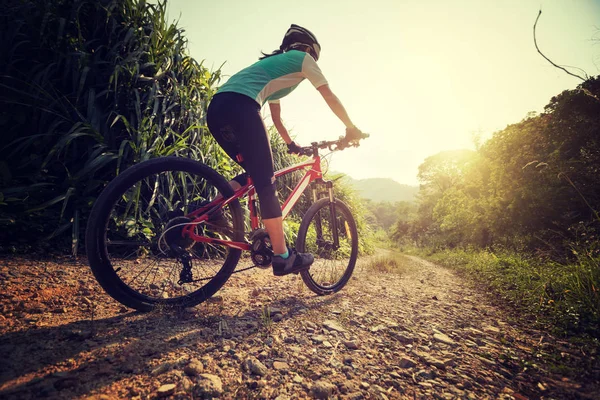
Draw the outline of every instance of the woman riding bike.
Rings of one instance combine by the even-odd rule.
[[[315,36],[305,28],[292,24],[286,33],[279,49],[269,54],[263,54],[259,61],[235,74],[219,89],[209,105],[207,116],[208,127],[217,142],[231,158],[241,165],[253,180],[260,202],[262,220],[269,236],[273,249],[274,255],[272,264],[274,275],[280,276],[301,271],[309,267],[314,261],[313,255],[308,253],[299,253],[294,249],[286,246],[282,221],[282,213],[276,190],[273,160],[268,134],[260,113],[261,108],[265,102],[269,103],[273,123],[286,144],[290,153],[298,153],[300,148],[290,137],[280,118],[281,109],[279,99],[285,96],[295,89],[302,80],[308,79],[321,94],[333,112],[346,126],[346,138],[348,142],[361,138],[361,131],[355,127],[342,104],[332,91],[316,62],[319,57],[321,48]],[[230,185],[236,190],[246,183],[246,175],[241,175],[231,180]]]

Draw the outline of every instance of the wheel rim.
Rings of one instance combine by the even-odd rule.
[[[150,303],[182,304],[189,298],[202,296],[210,282],[227,278],[229,272],[225,266],[239,257],[239,252],[222,245],[199,243],[183,238],[179,233],[191,220],[185,216],[221,194],[222,184],[198,173],[179,169],[147,173],[116,191],[114,204],[107,214],[103,248],[122,289],[130,295]],[[197,233],[203,236],[230,240],[239,239],[239,233],[233,234],[234,221],[231,206],[225,206],[218,217],[195,227]],[[195,282],[181,282],[186,279]],[[191,274],[183,272],[187,269]]]
[[[350,216],[339,207],[335,210],[339,243],[337,249],[334,242],[330,207],[326,205],[318,210],[309,223],[302,251],[314,254],[315,260],[306,274],[309,279],[322,290],[335,290],[337,286],[344,283],[352,272],[357,248],[357,238],[353,229],[354,223]]]

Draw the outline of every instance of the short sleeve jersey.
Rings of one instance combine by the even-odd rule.
[[[296,50],[290,51],[263,59],[233,75],[224,85],[220,87],[217,93],[228,92],[234,92],[243,94],[253,98],[261,107],[266,102],[277,103],[279,99],[293,91],[306,77],[316,89],[328,83],[316,62],[308,53]]]

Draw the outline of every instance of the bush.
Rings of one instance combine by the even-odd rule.
[[[77,251],[81,228],[96,197],[108,181],[129,165],[157,156],[176,155],[196,158],[222,171],[232,170],[231,163],[207,134],[204,118],[206,106],[220,77],[220,71],[210,72],[188,55],[182,29],[166,21],[166,0],[151,4],[143,0],[7,0],[0,11],[0,23],[6,31],[0,44],[3,62],[0,66],[0,102],[2,106],[0,125],[5,146],[0,148],[0,237],[4,249],[54,238],[59,248],[71,242],[73,251]]]

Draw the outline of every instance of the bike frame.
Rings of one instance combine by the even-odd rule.
[[[251,250],[251,244],[246,242],[237,242],[197,235],[195,229],[196,225],[206,222],[212,214],[216,212],[225,206],[238,199],[248,196],[248,206],[250,214],[250,223],[252,230],[258,229],[260,226],[256,203],[256,191],[252,179],[248,177],[247,183],[239,189],[235,191],[234,195],[226,199],[220,196],[205,206],[185,216],[188,218],[193,219],[191,223],[186,225],[183,229],[182,236],[190,238],[197,242],[211,243],[225,246],[241,250]],[[275,179],[293,172],[306,169],[305,175],[301,178],[282,206],[282,216],[284,220],[297,202],[302,194],[311,183],[315,181],[319,181],[323,183],[327,183],[330,199],[333,200],[333,185],[329,182],[322,181],[321,161],[321,157],[316,151],[312,158],[305,161],[280,170],[275,172]],[[316,191],[313,187],[313,201],[316,201]]]

